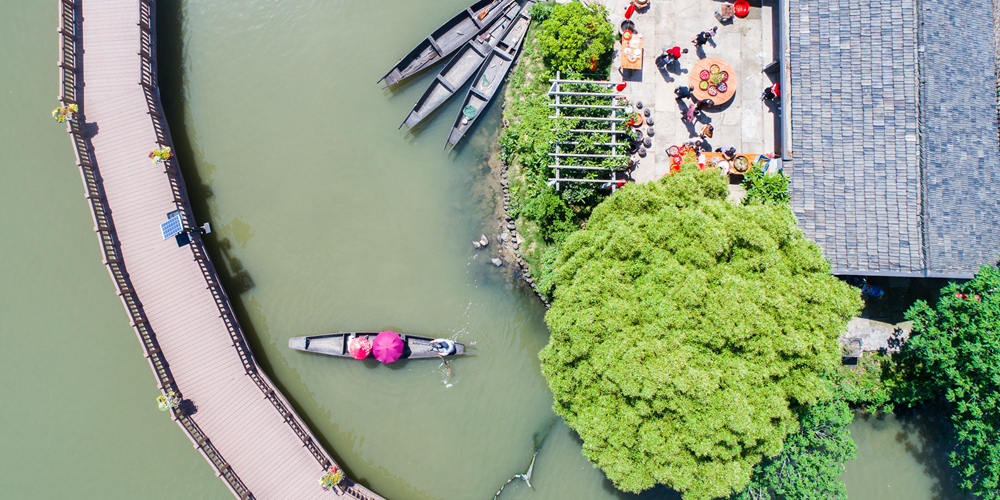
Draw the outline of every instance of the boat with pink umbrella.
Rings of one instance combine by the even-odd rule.
[[[289,339],[289,347],[296,350],[339,357],[358,359],[373,358],[384,363],[390,363],[402,359],[419,359],[457,356],[466,354],[466,345],[449,339],[396,333],[391,331],[381,332],[344,332],[295,337]]]

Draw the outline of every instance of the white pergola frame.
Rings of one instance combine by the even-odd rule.
[[[618,136],[625,133],[629,128],[618,129],[618,124],[627,120],[614,116],[616,111],[624,109],[624,106],[613,105],[586,105],[566,104],[561,102],[562,96],[577,96],[608,97],[613,103],[615,98],[627,97],[619,93],[581,92],[563,92],[561,85],[565,83],[592,85],[602,85],[613,88],[617,83],[605,81],[562,79],[557,71],[555,79],[550,79],[551,85],[548,94],[555,101],[548,105],[554,109],[554,114],[548,117],[552,119],[571,118],[575,120],[605,122],[610,123],[610,129],[589,130],[583,129],[568,129],[573,133],[593,133],[610,134],[610,142],[590,142],[590,144],[610,147],[610,154],[582,154],[564,153],[559,150],[564,145],[579,145],[581,141],[551,141],[555,146],[555,152],[548,155],[554,160],[548,167],[554,170],[554,177],[548,178],[548,184],[559,190],[561,182],[610,183],[612,192],[616,190],[614,170],[606,167],[584,166],[560,163],[573,158],[607,158],[620,156],[617,149],[628,144],[618,141]],[[565,170],[577,170],[606,171],[610,173],[610,179],[577,179],[565,177],[560,174]],[[583,117],[564,114],[564,110],[574,109],[594,109],[607,110],[608,117]]]

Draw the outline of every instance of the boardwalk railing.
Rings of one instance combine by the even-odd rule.
[[[80,107],[77,119],[68,121],[67,128],[73,143],[76,162],[80,169],[85,188],[85,196],[89,203],[103,255],[103,260],[109,271],[135,331],[142,345],[145,357],[149,363],[157,380],[158,388],[165,393],[171,391],[181,394],[170,373],[169,366],[157,344],[155,336],[150,329],[141,304],[133,288],[123,261],[110,210],[104,195],[99,171],[93,159],[87,137],[83,129],[85,113],[78,96],[82,44],[79,17],[79,8],[74,0],[59,0],[60,18],[60,48],[59,65],[62,84],[59,99],[63,105],[76,104]],[[242,499],[253,499],[253,495],[215,448],[193,419],[182,412],[171,410],[174,418],[182,427],[195,446],[216,470],[216,474],[223,479],[234,495]]]
[[[60,0],[60,47],[59,62],[61,86],[59,98],[63,105],[77,104],[79,108],[77,119],[68,121],[67,126],[81,173],[106,265],[156,378],[159,389],[164,393],[172,391],[182,395],[171,375],[168,363],[158,346],[125,267],[101,179],[84,126],[86,113],[78,93],[82,74],[82,36],[79,0]],[[206,287],[210,290],[246,373],[250,377],[321,466],[327,468],[334,462],[291,409],[290,405],[253,360],[248,345],[198,231],[191,231],[194,219],[176,159],[172,157],[163,163],[172,191],[174,204],[180,212],[191,237],[190,249],[205,278]],[[156,75],[155,18],[155,4],[153,0],[139,0],[137,32],[140,67],[138,84],[142,87],[156,140],[162,146],[172,145],[161,104]],[[241,499],[253,499],[253,495],[193,419],[184,412],[171,409],[172,416],[234,494]],[[360,500],[376,500],[381,498],[347,479],[345,488],[337,488],[338,492]]]

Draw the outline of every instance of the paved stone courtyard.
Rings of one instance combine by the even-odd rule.
[[[621,51],[620,42],[616,42],[611,80],[629,82],[624,92],[633,102],[640,101],[652,111],[654,133],[651,147],[631,177],[639,183],[658,178],[669,172],[669,157],[664,150],[671,145],[679,145],[699,132],[706,123],[714,127],[714,138],[707,140],[712,149],[734,145],[741,154],[775,153],[777,108],[766,105],[760,98],[762,90],[773,83],[769,75],[763,73],[763,67],[775,59],[777,38],[773,21],[777,13],[776,0],[752,1],[750,14],[727,25],[720,24],[714,15],[723,3],[711,0],[651,0],[648,7],[635,13],[632,18],[638,32],[643,35],[643,69],[622,75],[619,71]],[[689,69],[702,57],[717,57],[732,65],[737,83],[736,94],[729,103],[708,109],[701,121],[693,125],[681,121],[681,107],[675,99],[674,89],[679,85],[688,86]],[[689,49],[679,62],[665,71],[657,68],[654,61],[663,48],[676,46]],[[630,0],[599,0],[608,8],[610,20],[617,28],[623,19]],[[696,50],[691,41],[695,34],[719,26],[718,35],[701,50]]]

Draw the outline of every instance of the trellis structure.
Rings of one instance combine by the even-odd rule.
[[[617,115],[624,112],[626,106],[617,104],[618,99],[626,97],[614,91],[576,91],[571,89],[581,87],[586,90],[597,90],[614,89],[617,83],[605,81],[562,79],[557,71],[556,79],[550,79],[551,85],[548,94],[554,101],[548,105],[554,109],[554,115],[549,117],[554,123],[553,131],[562,131],[566,133],[552,142],[555,150],[549,153],[553,163],[548,166],[555,174],[547,180],[558,190],[561,183],[597,183],[610,186],[612,191],[616,190],[615,173],[618,169],[602,165],[581,165],[580,163],[593,163],[600,160],[629,157],[630,144],[627,139],[623,141],[621,136],[628,132],[628,128],[624,123],[628,119]],[[595,146],[603,149],[599,152],[575,153],[576,149],[582,146]],[[592,178],[587,172],[607,172],[608,178]],[[566,121],[577,121],[576,125],[570,128],[563,128]],[[604,137],[587,137],[592,134],[604,134]],[[566,90],[563,84],[569,84],[571,90]]]

